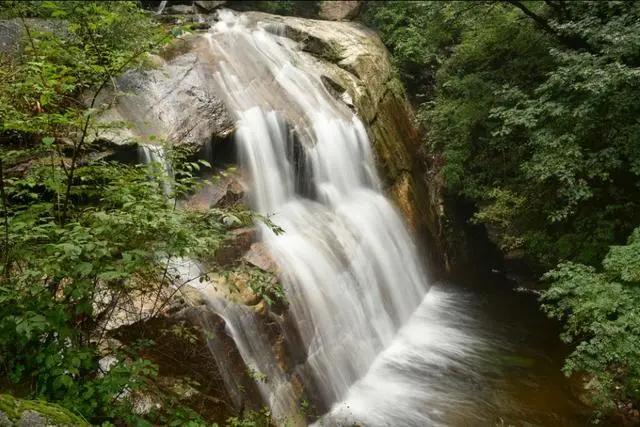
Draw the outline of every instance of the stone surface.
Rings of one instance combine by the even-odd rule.
[[[0,54],[12,55],[19,50],[24,30],[18,20],[9,20],[5,21],[0,21]]]
[[[276,273],[278,272],[278,267],[275,261],[270,254],[267,249],[264,243],[260,242],[257,242],[252,244],[249,250],[244,254],[242,258],[243,260],[260,269],[267,272]]]
[[[189,5],[171,5],[166,7],[163,11],[163,13],[168,14],[193,14],[194,12],[194,7]]]
[[[21,51],[21,47],[24,43],[26,34],[22,22],[18,19],[12,19],[8,20],[0,20],[0,55],[5,55],[11,58],[17,56]],[[63,35],[67,34],[67,30],[64,22],[59,21],[34,18],[29,18],[25,20],[27,25],[39,31],[48,31]]]
[[[30,410],[28,410],[23,412],[20,418],[16,424],[16,427],[47,427],[54,424],[49,422],[47,418],[37,412]]]
[[[216,251],[216,262],[220,265],[227,265],[231,263],[242,256],[245,252],[249,250],[251,246],[256,240],[257,237],[255,228],[244,227],[231,231],[231,235],[218,251]]]
[[[113,91],[106,92],[101,98],[100,103],[112,105],[99,119],[104,123],[128,123],[128,127],[116,127],[102,131],[98,138],[120,144],[153,140],[165,140],[174,144],[188,145],[195,152],[214,137],[224,138],[234,130],[234,123],[220,99],[213,90],[212,73],[207,55],[206,39],[192,36],[177,40],[165,49],[160,57],[154,57],[154,63],[162,65],[152,69],[129,71],[117,80],[118,91],[127,94],[116,98]]]
[[[325,1],[320,1],[320,9],[318,15],[320,19],[339,21],[356,19],[362,7],[362,1],[354,0],[337,0]]]
[[[220,7],[224,5],[225,5],[226,1],[224,0],[219,1],[211,0],[205,1],[207,0],[202,0],[198,1],[198,0],[193,3],[198,7],[199,7],[208,12],[211,12]]]
[[[4,412],[0,410],[0,427],[12,427],[13,425],[13,423],[9,418]]]
[[[230,207],[239,204],[244,200],[246,188],[238,173],[224,173],[226,174],[216,176],[204,185],[194,194],[180,205],[187,209],[199,211],[205,211],[212,207]],[[222,142],[226,144],[231,142]]]
[[[89,426],[86,422],[68,410],[61,407],[55,404],[38,400],[27,400],[16,398],[7,394],[0,394],[0,427],[6,427],[10,426],[19,427],[76,427]]]

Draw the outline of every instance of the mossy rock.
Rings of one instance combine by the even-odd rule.
[[[47,425],[62,426],[87,426],[91,425],[78,416],[66,409],[58,405],[40,400],[28,400],[18,399],[12,396],[5,394],[0,394],[0,412],[5,414],[10,421],[18,423],[23,417],[25,412],[30,413],[35,413],[43,418],[47,420]]]

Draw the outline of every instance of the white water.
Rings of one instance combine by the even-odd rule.
[[[241,164],[249,173],[253,207],[261,213],[271,215],[274,223],[284,229],[284,234],[276,235],[267,226],[261,225],[261,237],[280,266],[290,311],[308,355],[303,370],[325,404],[329,405],[351,395],[348,389],[364,375],[382,350],[392,344],[396,332],[407,321],[423,299],[429,287],[414,245],[395,209],[382,193],[366,131],[360,119],[327,92],[313,66],[300,55],[294,42],[278,35],[274,28],[251,24],[229,11],[220,11],[219,21],[209,36],[214,57],[220,58],[216,79],[238,121],[237,142],[240,148]],[[247,365],[273,370],[263,374],[277,379],[281,373],[270,363],[263,363],[269,353],[256,337],[246,336],[256,327],[250,315],[238,315],[227,307],[221,311]],[[268,382],[262,390],[277,419],[291,418],[290,393],[280,381]],[[309,187],[303,194],[316,196],[310,199],[301,194],[300,181]]]
[[[155,165],[160,168],[162,182],[163,192],[165,196],[169,197],[173,191],[173,169],[170,162],[167,158],[165,149],[161,145],[149,144],[140,144],[139,149],[139,154],[143,163],[150,165]]]

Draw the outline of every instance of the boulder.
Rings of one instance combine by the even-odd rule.
[[[278,266],[263,242],[256,242],[251,245],[249,250],[243,255],[242,259],[252,265],[266,272],[277,274],[278,270]]]
[[[16,57],[19,55],[26,36],[23,24],[19,19],[12,19],[8,20],[0,20],[0,56],[4,55],[10,58]],[[57,20],[48,20],[36,18],[29,18],[25,20],[27,25],[39,31],[49,32],[53,32],[60,35],[64,35],[68,34],[65,22]]]
[[[320,19],[336,21],[348,20],[352,20],[357,17],[361,10],[363,2],[358,0],[339,0],[325,1],[320,1],[320,9],[318,15]]]
[[[207,47],[205,39],[194,36],[176,40],[164,50],[160,56],[153,59],[157,65],[153,68],[129,71],[117,79],[117,87],[104,93],[99,103],[111,106],[99,117],[105,126],[111,123],[126,123],[128,126],[107,127],[98,135],[98,139],[107,140],[117,144],[122,144],[152,140],[166,141],[172,144],[188,146],[192,152],[197,151],[214,137],[222,139],[232,133],[235,125],[221,100],[214,91],[211,77],[213,73],[207,60]],[[121,96],[113,96],[122,92],[126,94]]]
[[[61,406],[51,403],[39,400],[29,400],[19,399],[7,394],[0,394],[0,427],[79,427],[90,425],[82,419]]]
[[[213,0],[198,0],[194,2],[196,6],[209,13],[222,6],[225,5],[226,1],[224,0],[217,1]]]
[[[18,20],[9,20],[5,21],[0,21],[0,54],[8,55],[11,56],[19,50],[21,43],[24,30],[22,26]]]
[[[166,7],[163,11],[163,13],[168,14],[193,14],[194,12],[194,7],[190,5],[185,5],[179,4],[181,5],[173,5]]]
[[[187,200],[183,202],[181,206],[190,210],[201,211],[205,211],[212,207],[230,207],[238,204],[243,201],[245,194],[245,188],[238,173],[225,173],[222,175],[216,175]],[[231,143],[229,140],[222,143]]]

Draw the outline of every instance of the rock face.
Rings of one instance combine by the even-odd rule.
[[[0,54],[11,55],[19,50],[21,39],[23,34],[23,30],[22,26],[18,20],[9,20],[0,22]]]
[[[362,1],[352,0],[343,0],[341,1],[322,1],[320,4],[320,9],[318,14],[320,19],[338,21],[347,20],[351,20],[357,17],[362,7]]]
[[[160,56],[152,58],[155,65],[151,69],[136,70],[126,73],[117,80],[117,90],[127,94],[114,100],[113,91],[106,92],[100,103],[113,103],[112,107],[101,116],[101,120],[106,123],[126,122],[128,126],[115,127],[102,132],[98,138],[120,144],[124,144],[133,141],[141,142],[150,140],[163,141],[178,145],[188,145],[194,152],[214,138],[225,139],[234,129],[234,124],[221,101],[214,92],[212,86],[213,71],[209,66],[205,38],[192,35],[176,40],[163,51]]]
[[[226,2],[225,0],[221,0],[217,1],[213,0],[201,0],[199,1],[195,1],[194,4],[204,10],[204,11],[211,12],[220,7],[224,5]]]
[[[23,43],[23,39],[26,35],[23,25],[19,19],[12,19],[8,20],[0,20],[0,55],[4,55],[10,58],[16,57],[20,54]],[[49,31],[63,35],[68,34],[65,26],[60,21],[31,18],[27,18],[26,22],[30,27],[37,28],[44,31]]]

